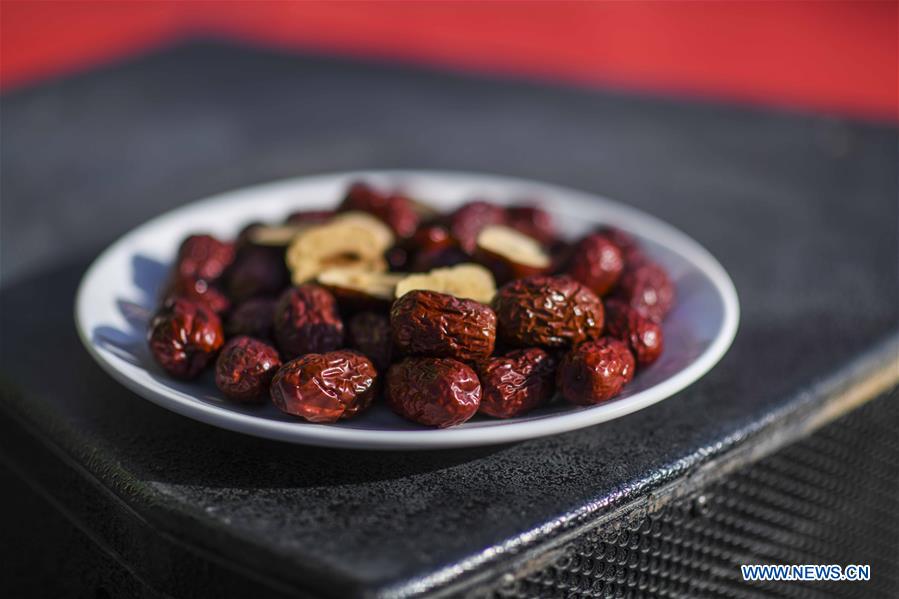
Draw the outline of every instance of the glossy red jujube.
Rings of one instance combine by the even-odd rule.
[[[253,298],[242,303],[231,312],[225,322],[224,329],[228,337],[244,335],[267,341],[273,339],[273,323],[276,301],[268,298]]]
[[[232,305],[228,297],[213,283],[187,275],[182,275],[177,272],[173,272],[162,293],[163,303],[178,298],[182,298],[201,303],[217,314],[223,314],[229,311]]]
[[[321,354],[307,354],[283,365],[277,372],[272,382],[270,392],[273,403],[283,412],[317,423],[329,423],[354,416],[369,407],[375,396],[378,377],[375,367],[368,358],[355,351],[342,350]]]
[[[270,383],[281,363],[278,353],[275,348],[259,340],[244,336],[238,336],[229,340],[222,349],[216,361],[215,372],[215,384],[229,398],[236,401],[250,403],[258,403],[267,399]]]
[[[392,343],[390,322],[388,316],[380,313],[372,312],[359,312],[350,319],[347,329],[349,345],[366,356],[373,362],[379,373],[386,371],[390,364],[392,353]]]
[[[585,341],[599,338],[603,330],[604,314],[601,300],[591,291],[570,277],[564,276],[536,276],[510,282],[498,290],[492,304],[498,323],[498,332],[502,341],[512,347],[544,347],[548,348],[569,347]]]
[[[289,359],[309,353],[324,353],[338,349],[343,345],[344,333],[344,326],[337,309],[336,301],[331,293],[319,286],[311,284],[307,284],[291,288],[283,293],[276,306],[274,320],[274,333],[278,348],[284,359]]]
[[[620,300],[610,299],[605,303],[606,313],[606,328],[607,334],[625,342],[635,357],[638,366],[647,366],[656,361],[662,352],[664,343],[662,326],[642,316],[635,310]]]
[[[553,396],[555,389],[555,361],[549,353],[539,348],[531,348],[509,352],[505,355],[490,358],[481,364],[478,373],[482,388],[480,412],[499,418],[509,418],[521,415],[549,401]]]
[[[620,277],[624,268],[624,261],[621,251],[613,242],[599,234],[590,234],[583,238],[571,249],[570,260],[567,267],[567,274],[590,289],[599,296],[604,296],[612,289]]]
[[[488,306],[475,301],[433,291],[415,290],[407,293],[393,303],[390,315],[393,342],[396,349],[405,354],[453,358],[465,361],[475,361],[490,355],[493,351],[496,335],[496,316]]]
[[[176,260],[175,271],[182,276],[209,281],[217,280],[234,259],[234,244],[221,241],[210,235],[190,235],[181,243]]]
[[[634,268],[627,267],[621,277],[613,294],[615,298],[621,299],[642,316],[658,323],[662,322],[674,304],[675,296],[675,287],[666,272],[660,265],[648,261],[640,264]]]
[[[289,273],[285,264],[283,248],[247,245],[239,250],[235,259],[225,276],[228,293],[233,301],[240,302],[259,296],[275,297],[283,291],[289,284]]]
[[[156,361],[169,375],[180,379],[194,379],[212,361],[224,342],[224,335],[219,317],[207,307],[201,303],[182,298],[177,298],[167,302],[152,318],[148,332],[148,341],[151,353]]]
[[[626,268],[633,268],[647,260],[646,256],[640,244],[634,236],[615,227],[605,226],[601,226],[594,232],[612,243],[620,250]]]
[[[478,377],[472,368],[454,359],[421,357],[405,359],[391,366],[387,374],[387,404],[399,415],[420,424],[442,428],[458,425],[468,420],[477,412],[481,399],[481,387]]]
[[[636,361],[624,342],[610,337],[605,337],[595,341],[583,343],[565,355],[561,362],[557,372],[557,387],[562,396],[570,402],[579,405],[592,405],[606,401],[618,395],[626,383],[633,379]]]

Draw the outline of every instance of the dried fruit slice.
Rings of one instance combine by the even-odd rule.
[[[326,288],[334,294],[340,304],[355,309],[375,309],[382,308],[386,310],[396,297],[395,292],[398,283],[408,275],[404,273],[380,272],[367,271],[356,268],[331,268],[320,273],[317,278],[318,283]]]
[[[413,290],[429,290],[447,294],[460,298],[467,298],[486,304],[491,301],[496,292],[496,287],[494,278],[490,271],[480,265],[471,263],[465,263],[451,267],[434,269],[427,273],[409,275],[399,281],[396,287],[396,298],[402,297],[406,293]]]
[[[476,259],[491,269],[496,279],[502,283],[515,279],[541,274],[547,271],[551,264],[551,259],[536,240],[510,227],[499,225],[492,225],[483,229],[477,237]]]
[[[295,284],[301,284],[313,279],[323,271],[334,267],[353,268],[367,271],[384,272],[387,268],[387,263],[383,256],[384,252],[394,244],[394,238],[390,229],[375,217],[362,213],[349,212],[338,216],[325,224],[313,226],[300,233],[291,243],[287,250],[286,261],[292,273],[292,279]]]
[[[367,213],[358,211],[348,211],[337,215],[327,224],[354,226],[366,229],[375,237],[377,247],[379,248],[379,253],[384,251],[390,247],[395,243],[395,236],[389,227],[379,219]]]

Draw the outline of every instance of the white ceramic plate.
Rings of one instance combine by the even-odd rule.
[[[613,420],[672,396],[707,373],[727,351],[738,328],[739,308],[735,288],[723,268],[707,251],[683,233],[649,215],[601,197],[564,188],[517,179],[473,174],[417,171],[371,171],[307,177],[262,185],[216,196],[176,209],[136,228],[104,251],[85,274],[78,292],[75,317],[79,334],[88,351],[107,372],[134,392],[167,409],[209,424],[252,435],[298,443],[353,448],[386,449],[427,449],[504,443],[563,432]],[[166,376],[151,359],[145,340],[146,325],[159,288],[182,238],[195,231],[231,238],[249,221],[278,221],[294,210],[333,207],[350,181],[359,179],[401,187],[437,207],[445,210],[476,196],[502,203],[524,198],[536,199],[553,214],[560,230],[572,239],[601,223],[614,225],[639,237],[652,257],[665,266],[677,285],[677,304],[664,323],[665,351],[656,363],[640,372],[619,398],[594,407],[580,408],[559,402],[519,418],[498,420],[478,416],[461,426],[436,431],[403,420],[378,403],[358,418],[329,425],[307,423],[281,413],[272,405],[246,407],[225,400],[213,384],[211,374],[194,382],[179,382]]]

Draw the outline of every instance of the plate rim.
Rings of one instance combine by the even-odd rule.
[[[132,228],[103,250],[91,263],[82,276],[76,294],[74,318],[78,336],[91,357],[115,380],[141,397],[163,408],[213,426],[259,437],[299,444],[369,450],[442,449],[502,444],[568,432],[616,419],[672,397],[701,378],[722,359],[732,344],[739,326],[740,306],[735,286],[725,269],[712,254],[690,236],[653,215],[600,194],[524,178],[475,172],[426,169],[365,169],[298,176],[241,187],[194,200],[158,215]],[[723,304],[723,322],[709,346],[686,367],[667,379],[620,402],[613,401],[568,413],[553,414],[541,419],[524,421],[497,421],[496,426],[392,431],[364,429],[274,420],[227,409],[190,398],[179,398],[180,392],[164,393],[141,384],[116,367],[93,343],[87,327],[87,297],[92,282],[103,268],[134,235],[184,211],[227,200],[230,196],[249,195],[321,180],[367,177],[461,179],[473,183],[542,189],[548,193],[559,192],[573,199],[601,202],[618,213],[642,220],[664,234],[666,246],[677,251],[708,278]]]

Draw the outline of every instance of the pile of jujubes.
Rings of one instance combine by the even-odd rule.
[[[311,422],[332,422],[360,414],[381,397],[399,415],[423,425],[441,427],[459,425],[478,413],[497,418],[517,417],[560,397],[576,405],[593,405],[614,398],[639,370],[657,361],[663,347],[662,321],[673,306],[676,290],[664,269],[650,259],[630,234],[603,226],[575,241],[560,238],[549,214],[534,204],[502,206],[477,199],[449,213],[440,213],[403,193],[354,182],[334,211],[298,211],[279,224],[249,223],[233,241],[198,233],[184,240],[162,292],[161,306],[150,322],[148,341],[155,360],[172,377],[191,380],[213,366],[216,385],[229,400],[246,403],[273,402],[280,410]]]

